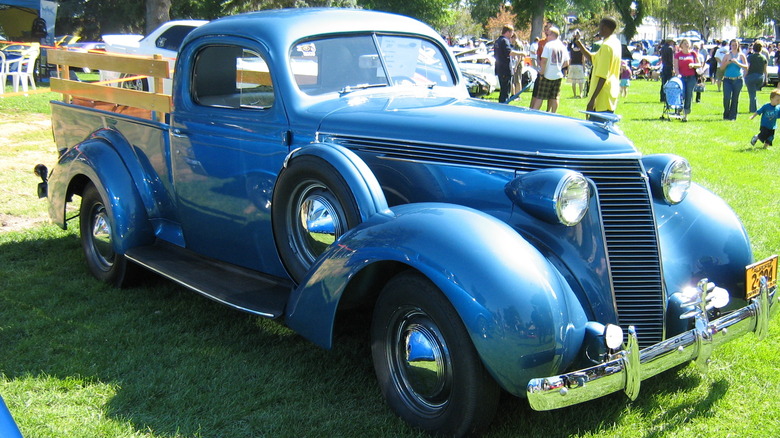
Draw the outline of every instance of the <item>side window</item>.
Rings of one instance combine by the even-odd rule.
[[[267,109],[273,106],[274,100],[274,92],[269,68],[263,57],[254,51],[236,46],[216,45],[203,48],[197,55],[193,76],[193,98],[198,104],[211,107],[241,109]]]
[[[184,39],[196,27],[190,26],[172,26],[161,34],[155,41],[155,46],[159,48],[174,51],[178,51]]]

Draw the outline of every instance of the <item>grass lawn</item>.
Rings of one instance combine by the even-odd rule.
[[[306,437],[422,436],[392,415],[382,400],[371,366],[366,333],[358,326],[339,334],[333,351],[322,350],[277,323],[236,312],[165,281],[153,279],[135,289],[115,290],[91,278],[82,258],[76,227],[66,231],[45,223],[47,203],[35,196],[36,179],[31,171],[36,162],[53,163],[56,154],[48,123],[48,102],[53,93],[0,98],[0,290],[0,391],[26,437]],[[524,400],[505,396],[488,437],[692,437],[709,436],[764,437],[780,435],[780,380],[777,376],[780,334],[775,320],[767,340],[758,344],[752,334],[715,351],[707,374],[700,374],[693,365],[644,381],[638,400],[631,402],[621,393],[574,407],[543,413],[532,411]],[[780,145],[766,149],[750,146],[749,140],[758,130],[758,119],[748,121],[747,94],[743,89],[740,115],[735,123],[721,120],[721,94],[710,84],[686,123],[658,120],[664,106],[659,102],[657,82],[635,81],[617,110],[624,118],[619,125],[643,153],[673,152],[691,160],[695,180],[727,200],[742,218],[751,237],[757,260],[780,250],[780,186],[777,182]],[[571,89],[564,85],[559,113],[581,118],[586,100],[570,98]],[[768,101],[769,88],[759,93],[759,105]],[[517,104],[527,106],[531,95],[523,95]]]

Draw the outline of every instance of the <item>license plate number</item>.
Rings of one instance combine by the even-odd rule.
[[[750,299],[758,296],[760,289],[760,281],[761,277],[766,277],[768,281],[768,287],[773,287],[777,281],[778,257],[776,254],[766,259],[750,265],[746,267],[746,286],[747,290],[745,298]]]

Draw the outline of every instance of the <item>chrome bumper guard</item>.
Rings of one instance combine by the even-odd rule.
[[[770,318],[780,309],[780,296],[777,292],[777,285],[769,289],[766,278],[762,278],[760,293],[748,305],[713,321],[709,321],[705,310],[695,314],[695,325],[693,329],[639,351],[637,336],[633,327],[629,327],[627,340],[622,351],[612,355],[605,363],[593,367],[556,376],[532,379],[527,386],[527,397],[532,408],[540,411],[556,409],[595,399],[622,390],[633,400],[638,396],[641,381],[686,362],[695,361],[704,372],[713,348],[753,331],[760,340],[767,335]]]

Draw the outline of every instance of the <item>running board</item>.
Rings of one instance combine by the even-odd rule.
[[[129,260],[209,298],[237,309],[269,318],[277,318],[283,315],[286,304],[293,287],[291,281],[261,274],[251,270],[204,257],[193,252],[170,244],[159,241],[153,245],[131,248],[125,255]]]

